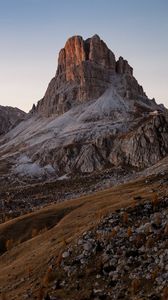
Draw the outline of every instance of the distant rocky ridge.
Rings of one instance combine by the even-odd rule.
[[[20,109],[7,106],[0,106],[0,135],[7,133],[10,130],[17,125],[25,118],[26,114],[26,113],[21,110]]]

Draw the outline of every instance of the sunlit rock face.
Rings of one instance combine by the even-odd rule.
[[[58,65],[56,75],[50,82],[44,97],[37,105],[36,110],[39,114],[50,116],[54,114],[59,115],[64,113],[76,104],[100,97],[111,84],[115,85],[118,80],[118,92],[122,95],[120,96],[136,97],[140,95],[145,96],[142,88],[133,76],[133,70],[126,60],[124,60],[121,56],[117,62],[114,54],[100,38],[97,34],[85,41],[81,36],[74,36],[67,40],[64,48],[59,52]]]

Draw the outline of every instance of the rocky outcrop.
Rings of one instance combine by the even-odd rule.
[[[141,121],[141,123],[136,125],[134,130],[130,132],[126,135],[122,135],[117,138],[117,142],[114,146],[109,156],[109,160],[112,164],[117,165],[123,165],[135,167],[139,169],[143,169],[155,164],[156,162],[160,160],[168,154],[168,123],[163,115],[154,117],[150,117]]]
[[[0,106],[0,135],[7,133],[8,131],[17,125],[25,118],[26,114],[26,113],[17,108],[8,107]]]
[[[48,116],[62,114],[75,105],[80,103],[99,98],[111,84],[114,85],[117,80],[120,87],[118,91],[122,96],[130,98],[141,96],[146,97],[143,90],[133,76],[133,70],[126,60],[124,60],[121,56],[117,62],[114,54],[100,38],[97,34],[85,41],[81,36],[75,36],[67,40],[64,48],[59,52],[58,65],[56,75],[50,82],[45,95],[43,99],[37,103],[36,111],[40,114]],[[36,110],[32,110],[33,113]]]
[[[33,157],[34,161],[40,160],[40,165],[45,165],[49,163],[57,170],[57,174],[61,175],[65,173],[90,173],[108,168],[123,166],[127,168],[135,168],[138,170],[146,168],[154,164],[168,154],[168,123],[163,115],[159,115],[157,116],[151,116],[141,119],[131,130],[130,128],[124,133],[114,133],[109,134],[108,131],[98,138],[92,138],[92,142],[84,138],[80,139],[76,142],[72,139],[68,144],[59,146],[51,149],[40,149]]]
[[[127,74],[131,76],[133,76],[133,68],[128,64],[127,60],[124,60],[123,57],[119,57],[118,61],[116,63],[116,72],[119,74]]]

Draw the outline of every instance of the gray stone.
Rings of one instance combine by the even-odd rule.
[[[70,253],[67,251],[63,253],[62,256],[64,258],[65,258],[69,257]]]

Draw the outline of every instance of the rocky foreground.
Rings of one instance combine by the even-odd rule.
[[[44,299],[144,299],[149,299],[153,300],[168,299],[168,289],[167,285],[168,281],[168,198],[163,198],[160,202],[155,194],[152,202],[141,203],[141,197],[136,197],[135,202],[139,202],[131,207],[124,209],[120,209],[103,218],[100,214],[100,220],[97,225],[93,229],[86,232],[76,242],[73,246],[67,247],[65,251],[57,259],[57,267],[55,267],[55,258],[49,262],[49,269],[46,275],[45,280],[50,287],[50,291]],[[50,282],[53,275],[57,277],[51,288]]]

